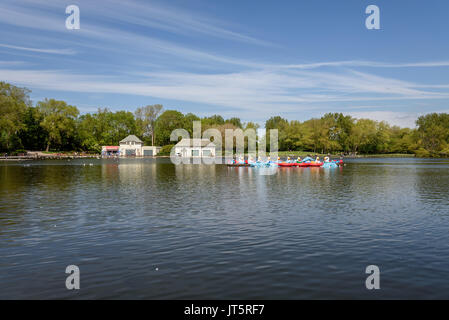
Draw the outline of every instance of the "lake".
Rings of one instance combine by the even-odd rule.
[[[229,168],[224,165],[173,165],[168,158],[152,159],[102,159],[11,162],[0,162],[0,299],[7,299],[135,299],[387,299],[426,298],[449,299],[449,160],[413,159],[363,159],[347,160],[346,166],[338,169],[300,168],[280,168],[275,175],[260,175],[257,168]],[[78,265],[81,276],[81,290],[66,290],[67,265]],[[380,269],[380,290],[366,290],[367,265],[377,265]]]

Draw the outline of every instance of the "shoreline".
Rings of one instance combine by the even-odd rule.
[[[112,157],[101,157],[101,154],[79,155],[71,154],[55,153],[33,152],[30,151],[27,155],[13,156],[0,156],[0,162],[5,161],[19,161],[42,160],[63,160],[86,159],[130,159],[163,158],[170,158],[170,155],[160,155],[144,157],[120,157],[116,158]],[[414,154],[401,154],[397,153],[391,154],[361,154],[353,155],[329,154],[313,153],[302,151],[279,151],[276,155],[282,158],[292,157],[293,159],[299,157],[303,158],[307,156],[325,158],[323,157],[328,156],[332,159],[338,159],[341,157],[344,159],[356,159],[379,158],[377,159],[386,158],[414,158],[437,159],[446,159],[443,157],[418,157]],[[266,155],[271,157],[271,153],[267,152]],[[248,154],[244,154],[245,158],[248,158]]]
[[[21,161],[42,160],[52,160],[73,159],[86,159],[99,158],[101,157],[96,155],[94,156],[85,156],[63,155],[38,155],[40,156],[32,155],[29,155],[25,156],[14,156],[0,157],[0,161]]]
[[[99,156],[38,156],[40,157],[32,156],[16,156],[0,157],[0,162],[18,161],[18,162],[22,161],[45,160],[64,160],[87,159],[145,159],[170,158],[170,156],[163,155],[165,156],[138,157],[129,157],[107,158],[103,158]],[[414,155],[390,155],[387,154],[383,155],[366,155],[348,156],[344,156],[343,159],[362,159],[375,158],[380,159],[385,158],[419,158]],[[340,155],[331,155],[330,158],[340,158]],[[422,159],[446,159],[444,158],[436,158],[428,157]],[[289,154],[292,157],[297,157],[297,155]],[[327,155],[317,155],[321,158]],[[287,157],[287,155],[282,155],[281,158]],[[302,154],[301,157],[305,157]],[[245,159],[247,156],[245,154]]]

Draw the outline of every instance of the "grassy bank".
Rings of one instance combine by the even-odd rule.
[[[100,155],[100,153],[83,151],[36,151],[37,153],[45,155],[65,155],[69,156],[82,155],[90,155],[94,156],[96,155]],[[29,152],[32,153],[33,153],[33,151]]]
[[[365,154],[349,155],[343,156],[346,158],[406,158],[415,157],[415,155],[413,154],[400,154],[397,153],[393,154]],[[308,152],[304,151],[279,151],[278,156],[282,158],[290,156],[291,157],[295,157],[295,158],[299,157],[303,158],[307,156],[312,156],[313,158],[316,154],[317,155],[322,158],[323,157],[328,155],[329,154],[324,154]],[[331,154],[332,159],[333,158],[338,158],[342,155],[339,153],[335,154]]]
[[[351,156],[346,156],[346,158],[413,158],[416,156],[413,154],[361,154],[363,155]]]

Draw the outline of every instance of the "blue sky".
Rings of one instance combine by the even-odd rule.
[[[341,112],[358,117],[367,117],[403,126],[413,126],[416,116],[430,112],[449,112],[449,19],[449,2],[440,0],[421,1],[391,0],[314,1],[310,0],[278,1],[191,0],[187,1],[131,1],[119,0],[99,1],[3,0],[0,4],[0,80],[31,88],[33,102],[49,97],[64,100],[78,107],[81,112],[93,112],[99,107],[133,111],[139,106],[160,103],[167,109],[175,109],[204,116],[218,113],[226,117],[238,116],[245,121],[263,122],[271,116],[280,115],[289,119],[304,120],[330,112]],[[380,8],[381,30],[367,30],[365,26],[365,9],[372,3]],[[67,31],[65,7],[72,4],[79,5],[81,29]]]

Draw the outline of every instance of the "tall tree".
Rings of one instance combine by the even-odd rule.
[[[29,96],[30,91],[25,88],[20,88],[5,82],[0,82],[0,148],[7,150],[12,149],[14,140],[18,140],[18,132],[25,128],[23,120],[27,108],[31,106],[31,102]]]
[[[358,119],[355,124],[351,132],[351,135],[349,141],[353,152],[372,153],[375,149],[375,143],[377,128],[376,121],[368,119]]]
[[[112,143],[116,144],[127,136],[133,134],[135,134],[137,130],[136,126],[136,122],[133,113],[128,111],[117,111],[109,114],[112,131],[111,133]]]
[[[155,139],[155,124],[159,115],[162,111],[163,107],[161,104],[157,104],[153,105],[148,105],[144,107],[138,108],[135,112],[136,119],[136,123],[141,132],[143,137],[151,136],[151,144],[154,145]]]
[[[188,113],[184,116],[183,121],[183,128],[187,130],[192,138],[193,135],[193,122],[195,121],[199,121],[201,120],[199,117],[192,113]],[[202,129],[203,131],[203,128]]]
[[[285,141],[287,137],[286,132],[286,130],[289,124],[287,120],[279,116],[274,116],[269,119],[265,122],[266,134],[265,141],[266,139],[266,146],[267,150],[270,150],[270,132],[269,130],[273,129],[277,129],[278,131],[278,144],[279,150],[288,150],[288,146],[287,148]]]
[[[28,107],[24,115],[23,120],[24,128],[19,132],[19,136],[24,148],[28,150],[43,150],[45,147],[45,141],[47,137],[46,131],[42,128],[41,123],[43,120],[43,116],[36,107]]]
[[[212,115],[214,116],[206,117],[202,118],[201,120],[202,128],[205,129],[211,128],[215,128],[220,125],[222,125],[226,122],[225,121],[222,116],[218,115]]]
[[[229,123],[233,125],[238,128],[243,128],[240,118],[234,117],[229,119],[228,118],[225,122],[225,123]]]
[[[80,146],[84,149],[100,152],[102,145],[117,145],[122,139],[131,134],[137,134],[136,121],[132,112],[125,111],[120,111],[112,112],[106,108],[104,109],[99,109],[95,114],[86,114],[79,117],[78,126],[78,139]]]
[[[81,149],[86,150],[100,152],[101,150],[101,145],[107,145],[102,138],[102,132],[99,131],[99,123],[98,119],[97,114],[88,114],[79,116],[78,122],[77,129],[78,142]]]
[[[61,144],[63,139],[72,137],[75,133],[75,121],[79,113],[77,107],[69,105],[64,101],[60,101],[53,99],[46,99],[37,103],[37,107],[42,114],[43,118],[41,125],[46,131],[48,133],[46,150],[47,152],[52,144]]]
[[[156,143],[160,145],[165,145],[170,144],[170,135],[173,130],[178,129],[184,128],[184,116],[181,112],[173,110],[167,110],[162,113],[157,120],[155,126],[155,131],[159,133],[156,137]]]
[[[244,126],[245,130],[250,128],[256,130],[257,133],[257,131],[260,127],[260,125],[256,123],[250,121],[244,124]]]
[[[418,131],[421,145],[434,156],[442,155],[446,155],[449,150],[449,114],[443,113],[433,113],[423,116],[419,117],[416,123],[418,126]]]

